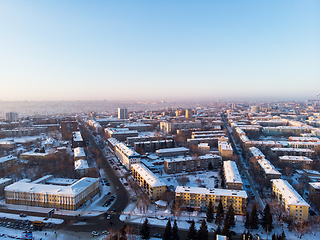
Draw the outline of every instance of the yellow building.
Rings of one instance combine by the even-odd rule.
[[[132,175],[139,185],[142,188],[146,191],[152,200],[156,200],[160,199],[164,200],[165,196],[166,189],[166,185],[161,179],[156,176],[148,169],[141,164],[132,164],[131,167],[131,171]]]
[[[86,177],[79,180],[68,186],[42,184],[33,182],[21,181],[17,182],[5,187],[5,200],[7,204],[25,205],[42,207],[55,208],[70,210],[75,210],[87,201],[99,191],[99,179]]]
[[[297,220],[303,220],[308,221],[309,205],[295,190],[286,180],[278,179],[273,179],[271,180],[272,186],[272,192],[276,199],[280,204],[284,205],[285,209],[289,215],[293,217]]]
[[[181,200],[182,207],[189,207],[201,210],[205,212],[211,199],[214,209],[215,212],[221,199],[221,201],[224,209],[226,212],[231,203],[235,211],[235,214],[240,215],[245,215],[246,213],[247,199],[247,195],[245,191],[241,190],[216,189],[203,188],[193,187],[189,187],[177,186],[175,191],[175,195],[177,200]]]

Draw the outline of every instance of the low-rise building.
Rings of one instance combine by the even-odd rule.
[[[177,186],[175,191],[175,195],[176,199],[181,201],[182,207],[188,208],[186,207],[197,209],[202,211],[206,211],[210,201],[212,201],[215,213],[221,200],[225,212],[232,203],[236,215],[246,215],[247,197],[247,193],[242,190],[220,189],[192,187]]]
[[[124,141],[129,137],[137,137],[139,134],[137,130],[129,130],[129,128],[107,128],[106,127],[105,132],[108,138],[115,138],[120,141]]]
[[[230,144],[226,141],[218,141],[218,147],[220,154],[221,155],[223,159],[233,158],[233,149],[231,145],[232,144]]]
[[[221,161],[221,157],[217,155],[207,154],[206,155],[197,157],[182,157],[178,158],[166,159],[164,161],[164,171],[169,174],[175,173],[186,172],[198,171],[203,170],[207,170],[210,163],[212,164],[212,166],[216,165]]]
[[[273,179],[271,180],[272,186],[272,192],[278,202],[282,205],[283,205],[288,214],[293,217],[297,220],[303,220],[308,221],[309,208],[310,206],[309,205],[296,191],[286,180],[278,179]]]
[[[75,131],[77,132],[73,132],[72,145],[73,148],[79,147],[83,147],[84,146],[84,142],[80,131]]]
[[[243,188],[243,183],[239,172],[236,163],[233,161],[224,161],[223,164],[224,175],[226,187],[227,189],[231,189],[242,190]]]
[[[310,193],[311,194],[320,194],[320,182],[316,182],[312,183],[309,183]]]
[[[210,145],[209,147],[208,143],[199,143],[198,146],[198,154],[200,155],[204,155],[209,153],[210,151]]]
[[[151,171],[141,164],[132,164],[131,167],[131,173],[134,178],[138,183],[140,187],[144,189],[148,194],[152,200],[156,200],[160,199],[164,200],[165,196],[166,188],[166,184],[159,178],[151,172]]]
[[[304,163],[309,164],[313,162],[313,160],[307,157],[301,156],[281,156],[280,158],[279,156],[279,161],[283,162],[296,164],[300,164]]]
[[[260,172],[263,177],[269,179],[269,180],[273,179],[277,179],[281,178],[281,174],[268,160],[263,158],[264,159],[258,159],[257,162],[260,168]]]
[[[90,168],[89,167],[87,161],[82,159],[77,159],[79,160],[74,161],[74,169],[76,173],[77,176],[79,177],[83,177],[87,175]]]
[[[315,153],[315,151],[310,149],[296,148],[272,148],[271,151],[271,156],[275,158],[277,158],[281,156],[304,156],[310,158],[312,158]]]
[[[81,147],[76,147],[78,148],[74,148],[74,160],[78,160],[81,159],[85,160],[86,159],[86,155],[84,149]]]
[[[184,147],[179,147],[175,148],[172,148],[160,149],[156,151],[156,154],[160,157],[173,157],[178,156],[185,155],[189,154],[189,149]]]
[[[5,156],[0,158],[0,170],[1,172],[5,172],[6,173],[11,172],[15,170],[17,158],[13,156],[9,155],[10,156]]]
[[[25,205],[32,206],[63,209],[70,210],[75,210],[87,201],[99,191],[99,179],[95,178],[91,178],[85,177],[68,186],[41,184],[36,183],[20,181],[5,187],[5,200],[7,204]]]

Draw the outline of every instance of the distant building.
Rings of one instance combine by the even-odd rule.
[[[192,114],[193,116],[192,111],[191,109],[186,109],[185,112],[185,117],[188,118],[192,118]]]
[[[210,145],[209,147],[208,143],[199,143],[198,146],[198,154],[200,155],[204,155],[209,153],[210,151]]]
[[[8,112],[10,113],[5,113],[5,121],[10,123],[13,122],[18,122],[19,118],[19,114],[15,112]]]
[[[160,157],[172,157],[185,155],[189,154],[189,149],[184,147],[178,147],[176,148],[172,148],[160,149],[156,151],[156,154]]]
[[[128,117],[127,108],[118,108],[118,119],[128,119]]]
[[[272,192],[278,202],[284,206],[289,215],[295,218],[295,220],[303,220],[308,221],[309,209],[309,205],[296,191],[286,180],[278,179],[273,179],[271,180],[272,184]]]
[[[72,143],[72,147],[74,148],[79,147],[83,147],[84,145],[83,137],[82,136],[80,131],[77,131],[73,133]]]
[[[193,187],[189,187],[177,186],[175,192],[175,196],[177,200],[181,200],[183,206],[181,207],[198,209],[202,211],[206,211],[210,201],[212,201],[214,210],[216,212],[220,201],[221,201],[225,212],[226,212],[230,204],[232,204],[236,215],[246,215],[247,198],[247,194],[245,191],[241,190],[222,189]]]
[[[207,170],[210,162],[212,166],[219,165],[217,164],[221,161],[221,157],[217,155],[207,154],[206,155],[197,157],[182,157],[178,158],[166,159],[164,161],[164,171],[169,174],[175,173],[186,172],[198,171],[203,170]]]
[[[162,180],[155,175],[146,167],[141,164],[132,164],[131,167],[131,173],[134,179],[138,182],[139,186],[145,190],[148,194],[152,201],[153,200],[158,200],[160,199],[165,200],[166,185]]]
[[[74,119],[65,119],[61,121],[61,130],[62,138],[65,140],[71,140],[72,138],[73,132],[77,131],[78,129],[78,122]]]
[[[288,156],[287,155],[279,157],[279,161],[282,162],[290,163],[295,164],[301,164],[303,163],[310,164],[314,161],[313,160],[307,157],[301,156]]]
[[[104,130],[107,136],[107,138],[115,138],[120,141],[124,141],[129,137],[137,137],[139,134],[137,130],[130,130],[127,128],[105,128],[105,130]]]
[[[251,112],[254,113],[259,113],[260,109],[259,106],[255,105],[251,106]]]
[[[201,122],[199,121],[191,122],[193,121],[187,121],[183,122],[160,122],[160,129],[163,133],[167,134],[170,133],[174,133],[178,130],[185,130],[196,129],[200,129],[201,127]]]
[[[6,173],[14,171],[16,167],[16,164],[17,158],[13,156],[8,155],[10,156],[5,156],[0,158],[0,172]]]
[[[312,158],[315,153],[315,151],[310,149],[298,148],[271,148],[271,156],[275,158],[282,156],[302,156],[310,158]]]
[[[138,152],[139,152],[142,150],[145,152],[154,152],[159,149],[172,148],[174,147],[174,141],[169,139],[170,140],[158,140],[150,141],[138,142],[134,142],[134,150]]]

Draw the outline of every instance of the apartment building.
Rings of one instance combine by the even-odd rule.
[[[304,163],[309,164],[313,162],[313,160],[307,157],[301,156],[281,156],[280,158],[279,156],[279,161],[282,162],[284,162],[294,164],[302,164]]]
[[[281,156],[302,156],[310,158],[312,158],[315,153],[315,151],[310,149],[298,148],[271,148],[271,156],[275,158],[277,158]]]
[[[192,208],[197,209],[201,211],[206,211],[210,201],[212,201],[215,213],[220,202],[221,201],[225,212],[227,210],[230,204],[232,204],[236,215],[246,215],[247,197],[247,193],[242,190],[218,189],[203,188],[195,187],[191,187],[177,186],[175,191],[175,195],[176,199],[181,201],[183,207],[188,208]]]
[[[115,138],[120,141],[127,141],[125,140],[129,137],[137,137],[139,135],[138,131],[134,130],[130,130],[127,128],[107,128],[104,130],[107,136],[107,138]]]
[[[219,152],[223,159],[233,158],[233,149],[231,145],[232,144],[230,144],[226,141],[218,141],[218,146]]]
[[[178,156],[185,155],[189,154],[189,149],[184,147],[179,147],[175,148],[172,148],[160,149],[156,151],[156,154],[160,157],[173,157]]]
[[[260,169],[260,172],[261,176],[265,178],[270,180],[273,179],[279,179],[281,178],[281,174],[268,160],[263,158],[264,159],[258,159],[257,162]]]
[[[115,154],[121,162],[127,169],[131,169],[131,164],[140,163],[141,156],[136,152],[125,145],[125,144],[121,142],[117,144],[115,148]]]
[[[79,177],[83,177],[87,175],[89,171],[89,169],[90,169],[86,160],[82,159],[77,159],[79,160],[74,161],[74,169],[76,173],[77,176]]]
[[[162,180],[155,175],[146,167],[141,164],[137,163],[139,164],[132,164],[131,167],[131,173],[134,179],[138,182],[139,186],[145,190],[148,194],[152,201],[153,200],[158,200],[160,199],[165,200],[166,185]]]
[[[19,114],[16,112],[7,112],[9,113],[5,113],[5,121],[7,122],[11,122],[9,123],[14,122],[18,122],[19,118]]]
[[[127,108],[118,108],[118,119],[128,119],[128,115]]]
[[[237,166],[235,162],[230,160],[228,161],[224,161],[223,163],[223,167],[225,182],[227,190],[228,189],[242,190],[243,188],[243,183],[239,172]]]
[[[0,158],[0,171],[3,172],[7,173],[8,172],[14,171],[16,166],[17,158],[13,156],[9,155],[10,156],[5,156]]]
[[[296,191],[286,180],[278,179],[273,179],[271,180],[272,186],[272,193],[278,202],[279,204],[283,205],[288,214],[293,217],[297,220],[303,221],[308,221],[309,208],[310,206],[309,205]]]
[[[43,184],[24,181],[17,182],[5,187],[5,200],[7,204],[25,205],[52,208],[56,208],[70,210],[75,210],[87,201],[94,195],[99,192],[99,179],[95,178],[91,178],[85,177],[68,186]]]
[[[320,194],[320,182],[316,182],[312,183],[309,183],[310,193],[311,194]]]
[[[78,160],[81,159],[85,160],[86,159],[86,155],[84,149],[81,147],[76,147],[78,148],[74,148],[74,160]]]
[[[73,132],[72,143],[72,147],[74,148],[78,147],[82,147],[84,146],[84,142],[80,131],[75,131],[77,132]]]
[[[138,142],[134,142],[134,149],[135,151],[139,151],[143,150],[145,152],[154,152],[159,149],[173,148],[174,146],[174,142],[171,138],[171,140],[160,140],[148,141]]]
[[[215,165],[216,165],[221,161],[221,157],[217,155],[207,154],[206,155],[200,156],[196,158],[197,157],[184,157],[169,159],[165,159],[164,162],[164,171],[169,174],[175,173],[186,172],[198,171],[203,170],[207,170],[210,163],[214,166]]]
[[[160,131],[161,131],[166,134],[170,133],[174,133],[178,130],[183,130],[196,129],[200,129],[201,127],[201,121],[196,121],[194,122],[190,121],[187,121],[183,122],[160,122]]]

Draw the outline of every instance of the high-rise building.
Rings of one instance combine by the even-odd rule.
[[[191,109],[186,109],[185,112],[185,117],[188,118],[192,118],[192,114],[193,116],[192,111]]]
[[[118,119],[127,119],[128,118],[127,109],[128,108],[118,108]]]
[[[19,118],[19,114],[15,112],[8,112],[10,113],[6,113],[5,116],[5,121],[8,122],[18,122]]]

